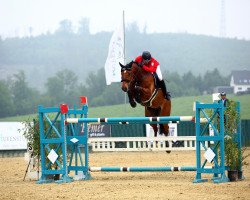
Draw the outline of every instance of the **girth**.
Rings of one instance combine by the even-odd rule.
[[[155,98],[158,93],[158,88],[156,88],[151,96],[148,100],[140,102],[142,103],[140,104],[146,107],[151,107],[152,106],[152,102]]]

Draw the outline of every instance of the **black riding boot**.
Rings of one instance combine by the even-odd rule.
[[[169,92],[167,91],[166,86],[164,80],[163,80],[161,81],[160,82],[160,86],[162,90],[163,94],[165,98],[165,99],[170,100],[171,96]]]

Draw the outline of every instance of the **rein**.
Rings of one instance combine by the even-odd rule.
[[[136,84],[137,83],[136,79],[139,72],[141,72],[141,69],[140,69],[138,70],[137,70],[136,74],[132,73],[130,74],[132,77],[130,80],[128,79],[123,78],[125,79],[121,79],[121,82],[125,82],[129,84],[129,87],[131,83],[135,83]],[[124,68],[121,70],[126,71],[131,71],[132,69],[132,65],[131,68]],[[138,64],[137,66],[139,67]]]
[[[153,93],[149,99],[141,102],[141,104],[147,107],[151,107],[152,105],[153,100],[154,100],[158,93],[158,88],[156,88]],[[142,70],[142,69],[137,63],[137,65],[139,69],[138,71],[137,69],[137,72],[134,76],[135,83],[138,83],[137,79],[136,81],[137,76]],[[143,77],[141,77],[141,82],[143,82],[143,80],[147,77],[145,76]]]
[[[138,69],[134,74],[132,70],[132,65],[131,63],[131,67],[126,67],[122,68],[122,70],[125,74],[127,70],[128,71],[130,72],[130,81],[128,78],[124,78],[120,81],[128,83],[128,88],[130,88],[133,83],[135,86],[135,87],[140,85],[147,77],[148,76],[141,76],[142,68],[136,63],[135,63]],[[148,107],[152,106],[152,103],[156,96],[157,96],[158,92],[158,88],[156,88],[153,92],[149,99],[141,102],[142,105]]]

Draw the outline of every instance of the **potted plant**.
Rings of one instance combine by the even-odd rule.
[[[37,161],[38,165],[37,167],[38,171],[39,174],[40,153],[40,133],[38,116],[32,120],[34,121],[32,122],[28,121],[24,121],[24,137],[27,139],[28,143],[28,149],[30,149],[31,155],[31,157],[36,158],[37,158],[38,162]],[[54,175],[52,174],[50,178],[55,180],[59,180],[60,178],[60,174],[56,174]],[[44,127],[46,133],[50,125],[48,123],[44,122]],[[57,163],[53,163],[55,164],[51,164],[51,169],[56,169],[58,168]],[[50,160],[46,159],[47,162],[50,162],[48,161]]]
[[[232,181],[237,181],[238,179],[238,170],[242,167],[238,167],[242,164],[241,156],[242,150],[239,146],[237,138],[237,133],[238,123],[240,123],[240,119],[239,114],[236,108],[237,104],[237,103],[231,100],[230,100],[225,110],[225,116],[224,114],[225,120],[225,148],[225,160],[226,164],[228,167],[228,178]]]
[[[238,179],[238,171],[239,155],[239,151],[238,146],[233,137],[228,135],[225,138],[225,161],[228,168],[228,177],[230,181],[237,181]]]
[[[37,177],[39,180],[39,175],[40,151],[40,137],[39,130],[38,119],[36,118],[35,117],[32,121],[32,122],[29,120],[22,122],[24,125],[23,132],[24,137],[27,139],[28,143],[27,147],[29,155],[30,160],[29,161],[24,178],[25,179],[28,169],[30,165],[31,159],[33,159],[33,162],[36,164],[33,164],[33,170],[37,171]],[[34,161],[37,160],[37,162]]]
[[[240,180],[244,179],[242,169],[242,167],[247,165],[249,164],[246,160],[246,158],[250,156],[249,152],[247,155],[246,151],[246,147],[244,147],[240,149],[239,154],[239,158],[237,162],[238,178]]]
[[[245,158],[249,156],[250,155],[244,155],[244,153],[245,149],[240,147],[239,148],[237,130],[240,119],[239,113],[237,109],[237,104],[235,101],[229,100],[225,109],[224,114],[224,133],[225,137],[224,139],[225,145],[224,150],[225,154],[225,163],[228,168],[227,167],[229,180],[231,181],[235,181],[239,179],[242,179],[242,166],[247,164],[245,160]],[[215,124],[217,124],[218,131],[220,131],[220,116],[218,111],[217,114],[217,118],[212,119]],[[213,112],[212,108],[208,114],[210,118],[211,117],[213,113]],[[220,152],[218,152],[219,157],[220,159]],[[220,151],[220,149],[217,150]]]
[[[33,157],[40,157],[40,138],[39,127],[38,118],[34,118],[33,121],[34,122],[26,121],[23,122],[24,126],[24,137],[27,139],[28,143],[28,147]]]

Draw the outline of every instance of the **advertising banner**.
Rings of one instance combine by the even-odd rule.
[[[23,132],[24,126],[24,124],[20,122],[0,122],[0,150],[12,150],[23,149],[27,149],[27,141],[25,137],[23,136],[24,130]]]

